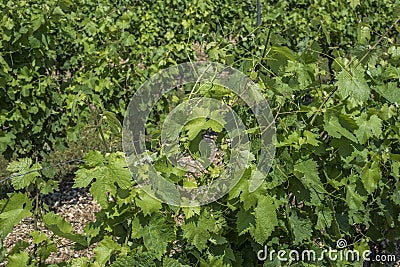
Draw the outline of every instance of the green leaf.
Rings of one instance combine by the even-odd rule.
[[[47,237],[45,233],[37,231],[37,230],[34,231],[29,234],[32,236],[32,237],[35,244],[38,244],[48,239],[47,238]]]
[[[265,196],[260,196],[256,207],[254,213],[256,223],[254,229],[251,233],[255,241],[261,245],[264,245],[265,243],[271,235],[275,228],[278,224],[277,214],[273,202],[274,201],[272,197],[268,195],[263,195]]]
[[[28,253],[24,251],[22,251],[17,254],[14,254],[8,257],[8,262],[7,266],[12,267],[27,267],[34,266],[34,264],[30,264],[28,265],[30,258]]]
[[[237,223],[236,221],[237,227],[237,229],[239,236],[244,234],[248,232],[251,228],[251,226],[255,224],[255,219],[253,215],[249,210],[246,210],[240,209],[236,216],[237,218]]]
[[[310,240],[310,239],[312,235],[312,227],[311,223],[309,219],[303,219],[298,217],[296,212],[294,210],[289,218],[289,223],[293,232],[294,238],[294,244],[300,244],[305,240]]]
[[[0,215],[0,239],[4,238],[12,231],[13,227],[17,225],[23,219],[32,215],[30,211],[32,207],[31,201],[29,200],[28,196],[22,193],[13,193],[9,199],[5,199],[1,200],[2,207],[2,211]]]
[[[164,258],[163,261],[163,267],[188,267],[191,265],[184,265],[180,263],[177,259],[169,258]]]
[[[346,202],[350,209],[352,210],[365,211],[365,208],[363,204],[367,199],[365,196],[361,196],[356,190],[356,184],[346,185]]]
[[[104,238],[94,250],[95,254],[96,263],[97,263],[101,266],[106,266],[106,264],[109,260],[113,252],[120,247],[112,238],[112,236],[105,236]]]
[[[318,146],[320,142],[320,141],[316,139],[319,138],[319,135],[315,133],[313,133],[307,130],[306,129],[303,133],[303,136],[306,138],[305,143],[314,146]]]
[[[78,257],[80,258],[75,258],[71,260],[71,267],[88,267],[88,258],[84,257]]]
[[[297,57],[295,53],[292,50],[285,46],[273,46],[272,49],[272,51],[277,53],[283,56],[291,61],[297,61]]]
[[[132,255],[126,255],[118,257],[116,261],[114,261],[111,265],[111,267],[125,267],[129,266],[136,267],[154,267],[156,266],[155,262],[154,257],[155,256],[150,253],[146,252],[142,252],[138,253],[133,252]]]
[[[356,143],[357,143],[357,140],[355,136],[348,130],[342,126],[337,115],[333,112],[329,110],[325,112],[324,117],[324,128],[330,136],[337,138],[344,137]]]
[[[223,128],[224,127],[212,119],[206,120],[206,118],[198,118],[193,120],[192,120],[184,126],[184,129],[187,129],[187,133],[188,137],[190,140],[194,140],[199,133],[210,128],[214,131],[216,132],[220,132]]]
[[[140,190],[139,193],[139,198],[136,199],[136,204],[140,207],[143,212],[144,215],[151,215],[151,214],[159,211],[162,207],[162,203],[158,200],[152,197],[148,194],[142,190]]]
[[[150,223],[143,228],[143,241],[148,251],[154,253],[157,259],[161,260],[162,256],[167,252],[168,243],[174,241],[176,237],[174,225],[166,220],[164,216],[158,215],[152,218],[149,222]]]
[[[12,255],[20,252],[23,251],[30,246],[30,243],[26,242],[27,241],[18,240],[15,244],[12,249],[8,254],[8,255]]]
[[[211,237],[210,232],[214,228],[216,224],[216,220],[210,217],[210,216],[203,212],[198,221],[197,220],[197,224],[193,222],[190,222],[182,225],[182,229],[184,232],[184,237],[192,244],[201,251],[207,247],[207,240]]]
[[[361,44],[367,44],[370,39],[370,29],[369,27],[364,25],[360,25],[358,28],[358,42]],[[358,0],[357,0],[358,2],[360,1]]]
[[[85,237],[81,235],[73,233],[72,225],[66,221],[63,217],[53,212],[48,212],[50,213],[46,213],[43,217],[43,221],[48,229],[50,230],[55,234],[59,236],[73,241],[83,246],[87,246],[88,245]]]
[[[83,160],[86,166],[93,167],[101,165],[104,163],[105,159],[101,152],[97,151],[90,151],[84,156]]]
[[[354,9],[360,4],[360,0],[348,0],[348,2],[349,2],[351,7]]]
[[[182,228],[184,232],[184,237],[188,239],[188,241],[201,251],[207,247],[207,241],[210,237],[210,236],[209,232],[205,229],[200,229],[194,222],[190,222],[182,226]]]
[[[397,82],[389,82],[383,85],[373,87],[373,89],[377,92],[387,100],[392,103],[400,103],[400,91]]]
[[[379,137],[382,132],[382,121],[376,114],[372,115],[367,121],[367,114],[363,113],[361,116],[356,119],[356,121],[359,127],[358,129],[354,131],[355,134],[360,144],[364,144],[369,138],[374,137]]]
[[[318,219],[315,228],[319,230],[326,229],[330,228],[332,224],[333,218],[333,211],[329,208],[325,206],[323,207],[321,207],[317,208],[317,213]]]
[[[65,14],[62,9],[58,6],[56,7],[55,8],[53,12],[54,12],[54,15],[61,15],[59,16],[64,15],[65,15]]]
[[[13,173],[13,175],[17,175],[14,177],[12,177],[11,182],[15,190],[19,190],[27,187],[34,182],[35,178],[36,178],[41,176],[39,172],[33,170],[37,170],[41,169],[41,165],[37,163],[36,163],[31,167],[32,163],[32,159],[28,158],[22,158],[17,161],[13,161],[8,165],[7,170]]]
[[[103,115],[105,116],[106,120],[106,122],[110,128],[111,132],[116,135],[120,135],[122,131],[122,126],[120,121],[119,121],[114,113],[107,111],[105,111]]]
[[[317,192],[322,193],[326,193],[326,191],[319,177],[318,166],[316,162],[311,159],[307,159],[309,160],[298,162],[294,167],[296,177],[301,181],[306,188],[313,189]]]
[[[113,153],[107,156],[102,160],[98,152],[90,153],[83,159],[87,163],[76,172],[75,183],[74,187],[87,187],[93,179],[97,180],[91,185],[90,191],[98,202],[103,208],[108,206],[108,194],[115,197],[117,188],[116,184],[123,189],[128,189],[131,185],[131,176],[126,164],[125,159],[122,152]]]
[[[379,162],[374,161],[372,164],[368,163],[364,168],[361,175],[362,180],[364,187],[367,191],[370,195],[371,194],[377,189],[379,181],[382,179],[382,173],[379,166]]]
[[[369,99],[370,89],[367,84],[364,77],[364,69],[359,65],[356,69],[350,69],[350,72],[344,69],[337,75],[337,81],[338,91],[340,95],[344,98],[348,97],[353,100],[357,104],[361,104]]]

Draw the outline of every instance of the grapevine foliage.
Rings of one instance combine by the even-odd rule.
[[[261,262],[257,258],[257,252],[266,246],[271,249],[312,249],[317,252],[334,247],[337,240],[343,238],[356,249],[368,249],[370,242],[400,239],[400,78],[399,24],[393,24],[399,15],[399,1],[362,2],[358,1],[281,1],[263,4],[263,24],[255,29],[255,1],[127,1],[92,3],[88,1],[5,1],[1,2],[0,47],[0,150],[6,158],[19,157],[8,165],[7,170],[12,173],[10,184],[13,190],[0,200],[0,238],[1,242],[24,219],[31,217],[58,236],[70,240],[77,250],[95,245],[93,258],[82,257],[50,266],[274,266],[295,264],[277,260]],[[161,203],[147,194],[132,180],[122,151],[108,147],[109,138],[121,138],[121,122],[130,98],[143,81],[160,69],[185,61],[205,58],[238,68],[260,86],[274,113],[277,137],[275,161],[268,175],[254,192],[250,192],[250,178],[254,173],[260,145],[259,130],[254,116],[238,97],[224,88],[207,84],[185,86],[162,98],[153,110],[146,126],[146,140],[150,158],[158,171],[169,181],[186,186],[198,187],[218,178],[229,158],[229,139],[221,126],[212,121],[197,120],[186,124],[179,140],[193,158],[206,151],[199,144],[206,130],[214,130],[219,150],[224,151],[218,162],[211,163],[205,172],[188,174],[172,166],[160,149],[160,131],[168,113],[180,103],[194,96],[215,98],[231,106],[244,122],[251,141],[250,157],[253,161],[237,185],[223,198],[206,206],[181,208]],[[89,151],[74,174],[74,188],[87,188],[101,207],[94,221],[86,225],[84,234],[75,233],[70,223],[41,204],[41,196],[58,191],[58,180],[41,169],[45,163],[37,159],[46,158],[47,149],[60,149],[70,140],[75,140],[93,118],[106,151]],[[28,242],[20,241],[10,250],[1,246],[0,257],[11,266],[46,266],[46,261],[58,246],[38,228],[30,234],[37,249],[31,252]],[[306,263],[310,266],[362,266],[362,262],[332,261],[325,257],[321,263]]]

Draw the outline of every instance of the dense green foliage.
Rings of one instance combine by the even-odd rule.
[[[399,23],[385,33],[400,16],[400,1],[279,1],[263,4],[263,20],[260,28],[255,27],[256,16],[255,1],[185,1],[181,0],[155,1],[52,1],[2,1],[0,35],[0,150],[6,158],[21,157],[7,167],[14,174],[33,171],[26,175],[12,177],[11,185],[15,191],[0,201],[0,236],[2,240],[22,218],[33,216],[57,235],[75,241],[77,250],[98,242],[94,259],[79,258],[59,266],[257,266],[279,266],[278,262],[257,262],[257,252],[265,246],[275,249],[313,249],[318,251],[335,246],[335,241],[344,237],[354,248],[367,249],[370,241],[400,239],[400,89],[400,28]],[[220,201],[198,208],[179,208],[160,203],[141,191],[132,180],[121,151],[112,151],[109,138],[120,138],[122,119],[130,99],[137,88],[151,75],[168,66],[197,59],[208,59],[238,68],[259,84],[276,117],[277,151],[271,171],[259,189],[249,193],[248,179],[255,166],[250,166],[237,186]],[[32,158],[45,158],[50,149],[61,150],[70,141],[76,140],[88,123],[96,125],[105,151],[89,151],[75,176],[75,187],[90,187],[90,191],[101,206],[96,222],[86,225],[85,236],[74,233],[70,224],[58,215],[38,206],[38,193],[50,194],[57,189],[57,181],[47,174],[36,170],[42,167]],[[160,130],[167,113],[194,91],[197,95],[217,98],[233,107],[249,129],[253,158],[257,158],[257,132],[253,116],[234,95],[220,88],[212,91],[200,86],[197,91],[189,87],[163,98],[154,110],[148,124],[149,147],[158,170],[176,182],[196,187],[218,176],[224,165],[211,165],[206,173],[195,179],[189,179],[169,165],[158,146]],[[33,253],[24,251],[24,244],[20,244],[7,257],[10,266],[45,266],[44,261],[56,247],[53,241],[37,231],[30,234],[42,249]],[[192,144],[203,130],[210,127],[217,131],[218,127],[194,124],[185,126],[182,142],[195,156],[198,152]],[[326,260],[309,266],[362,266],[362,262],[350,263]],[[219,131],[220,149],[227,150],[224,131]]]

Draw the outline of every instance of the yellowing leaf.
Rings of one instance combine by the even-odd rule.
[[[360,3],[360,0],[349,0],[347,1],[351,4],[350,5],[353,9],[357,7]]]

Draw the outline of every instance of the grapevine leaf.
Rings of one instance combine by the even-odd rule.
[[[255,224],[255,219],[253,215],[250,211],[241,209],[236,216],[237,218],[237,228],[239,236],[244,234],[248,232],[250,229],[252,227],[250,226]]]
[[[305,130],[303,134],[303,136],[304,136],[306,140],[304,142],[307,144],[309,144],[313,146],[318,146],[320,142],[320,141],[315,138],[318,138],[318,134],[310,132],[310,131]]]
[[[170,223],[162,216],[158,216],[151,219],[148,225],[143,228],[143,240],[144,244],[149,251],[155,254],[156,258],[159,260],[161,260],[163,254],[167,252],[167,247],[168,243],[174,240],[175,236],[175,230],[174,226]]]
[[[199,227],[193,222],[189,222],[182,226],[182,228],[184,232],[184,237],[188,239],[188,241],[201,251],[207,247],[206,243],[210,236],[209,232],[205,229],[203,229]]]
[[[47,238],[47,237],[45,233],[37,231],[36,229],[35,231],[31,232],[30,235],[33,238],[34,244],[38,244],[48,239]]]
[[[122,128],[121,122],[118,119],[114,113],[107,111],[105,111],[104,114],[107,123],[110,128],[111,132],[117,136],[121,134]]]
[[[333,218],[333,212],[330,208],[326,207],[321,207],[323,208],[319,208],[317,214],[318,218],[317,223],[315,228],[319,230],[330,228],[332,224]]]
[[[370,89],[364,77],[364,71],[362,67],[363,66],[359,66],[355,69],[350,69],[350,72],[344,69],[337,75],[337,81],[338,91],[342,98],[346,98],[348,97],[356,103],[361,103],[368,100],[370,92]]]
[[[275,208],[272,197],[268,195],[264,195],[259,198],[257,205],[254,212],[255,220],[256,222],[254,230],[251,233],[256,242],[262,245],[266,242],[271,235],[275,228],[278,224],[277,216]]]
[[[0,215],[0,239],[2,239],[12,231],[13,227],[19,223],[22,220],[27,217],[31,216],[31,212],[32,206],[31,202],[28,197],[28,196],[22,193],[14,194],[8,199],[1,200],[2,208],[2,212]]]
[[[30,246],[30,243],[26,242],[27,241],[18,240],[15,244],[12,249],[8,254],[8,255],[12,255],[20,252],[23,251]]]
[[[80,258],[75,258],[71,260],[71,267],[86,267],[90,266],[88,264],[88,259],[85,257],[78,257]]]
[[[131,184],[131,176],[129,170],[127,169],[125,160],[121,152],[109,154],[103,161],[97,153],[88,154],[85,158],[85,166],[84,166],[76,172],[75,183],[74,187],[87,187],[93,179],[97,180],[91,185],[90,191],[101,206],[102,207],[107,207],[108,203],[108,194],[115,196],[117,189],[116,185],[123,189],[128,189]]]
[[[117,258],[117,260],[112,263],[110,267],[125,267],[129,266],[136,267],[155,267],[156,265],[154,261],[154,255],[151,254],[146,252],[136,253],[138,254],[129,255],[125,255]]]
[[[169,258],[164,258],[163,261],[163,267],[189,267],[189,265],[184,265],[180,263],[177,259]]]
[[[119,153],[114,153],[109,156],[108,163],[109,161],[107,172],[108,170],[108,178],[112,178],[114,184],[115,181],[121,189],[127,189],[130,187],[131,183],[131,176],[126,164],[126,162],[122,152],[117,152]]]
[[[108,167],[104,167],[100,169],[99,169],[94,173],[98,176],[96,176],[96,180],[92,185],[90,189],[90,193],[94,196],[94,198],[99,204],[102,208],[106,208],[108,206],[109,196],[109,195],[114,196],[116,193],[116,188],[113,182],[108,175],[107,169],[106,168]]]
[[[217,122],[212,119],[206,120],[206,118],[199,118],[192,120],[186,124],[184,128],[187,129],[187,133],[188,137],[190,140],[194,140],[199,133],[201,133],[201,131],[206,130],[210,128],[214,131],[216,132],[220,132],[223,128],[224,127]]]
[[[50,230],[55,234],[59,236],[73,241],[83,246],[87,246],[87,242],[85,237],[81,235],[73,233],[72,225],[66,221],[65,220],[64,218],[59,215],[54,213],[55,212],[48,212],[50,213],[46,213],[43,217],[43,220],[49,230]]]
[[[400,103],[400,92],[398,84],[395,82],[388,82],[387,84],[374,87],[374,90],[384,97],[384,98],[390,102],[395,103]]]
[[[192,206],[188,207],[183,207],[182,210],[185,215],[185,218],[189,219],[190,218],[196,215],[200,215],[201,211],[200,207],[196,206]]]
[[[75,180],[74,187],[77,188],[84,188],[88,186],[91,182],[95,176],[97,171],[97,167],[96,169],[88,169],[82,168],[78,170],[77,170],[75,174]]]
[[[112,238],[111,236],[105,236],[104,238],[95,249],[94,248],[96,262],[101,266],[105,266],[105,265],[110,258],[113,252],[120,247]]]
[[[327,111],[324,116],[324,128],[330,136],[337,138],[344,137],[356,143],[357,143],[357,139],[356,138],[350,131],[345,128],[343,128],[339,121],[339,118],[333,112],[329,111]]]
[[[374,136],[377,137],[382,133],[382,120],[376,115],[375,114],[371,116],[369,120],[367,120],[367,114],[363,113],[361,116],[356,119],[356,121],[359,126],[359,128],[354,132],[356,136],[360,143],[360,144],[364,144],[368,139]]]
[[[208,216],[203,213],[200,217],[197,223],[192,222],[182,225],[182,228],[184,232],[184,237],[192,244],[198,249],[201,251],[207,247],[207,242],[208,240],[211,236],[209,232],[212,228],[213,230],[217,222],[212,217]]]
[[[400,206],[400,182],[398,182],[400,181],[396,182],[396,190],[395,188],[394,193],[391,197],[392,200],[395,204]]]
[[[152,197],[148,194],[142,190],[140,191],[139,192],[139,198],[136,199],[136,204],[140,207],[143,212],[144,215],[149,215],[160,210],[162,207],[162,205],[160,201]]]
[[[355,210],[364,211],[365,209],[363,203],[368,199],[364,196],[361,196],[356,190],[356,186],[355,184],[351,184],[351,185],[346,186],[346,202],[349,207],[351,210]]]
[[[297,61],[297,56],[292,50],[285,46],[273,46],[272,49],[275,52],[279,54],[292,61]]]
[[[382,174],[378,162],[375,161],[371,164],[367,164],[367,165],[362,172],[361,176],[364,187],[369,194],[373,193],[377,188],[379,182],[382,178]]]
[[[34,266],[34,264],[28,264],[30,258],[27,252],[23,251],[22,251],[17,254],[14,254],[8,257],[8,262],[7,266],[12,267],[27,267]]]
[[[142,229],[143,229],[141,225],[138,217],[136,217],[132,219],[131,230],[131,236],[133,239],[137,239],[142,237],[143,232]]]
[[[291,216],[289,218],[289,222],[294,235],[294,244],[301,244],[303,240],[309,240],[311,237],[312,233],[312,229],[311,222],[307,219],[303,219],[298,217],[296,213],[297,212],[293,212]]]
[[[306,188],[313,189],[318,192],[321,193],[325,193],[326,191],[323,186],[322,182],[320,180],[318,171],[317,167],[318,167],[317,163],[311,159],[307,159],[309,160],[298,162],[294,167],[296,177],[301,181]]]
[[[83,159],[86,165],[90,167],[94,167],[103,164],[104,160],[105,160],[104,157],[101,152],[97,151],[89,151],[84,157]]]
[[[360,4],[360,0],[348,0],[348,2],[349,2],[351,7],[354,9]]]
[[[40,164],[36,163],[31,167],[33,161],[29,158],[22,158],[17,161],[14,161],[9,164],[7,168],[8,171],[13,172],[14,175],[18,175],[19,176],[12,177],[11,182],[15,190],[19,190],[27,187],[36,179],[34,178],[40,177],[40,173],[36,171],[32,172],[30,171],[41,169],[41,168]]]
[[[201,259],[200,262],[200,266],[210,266],[227,267],[231,265],[229,265],[224,263],[224,255],[218,256],[209,255],[207,260]]]

